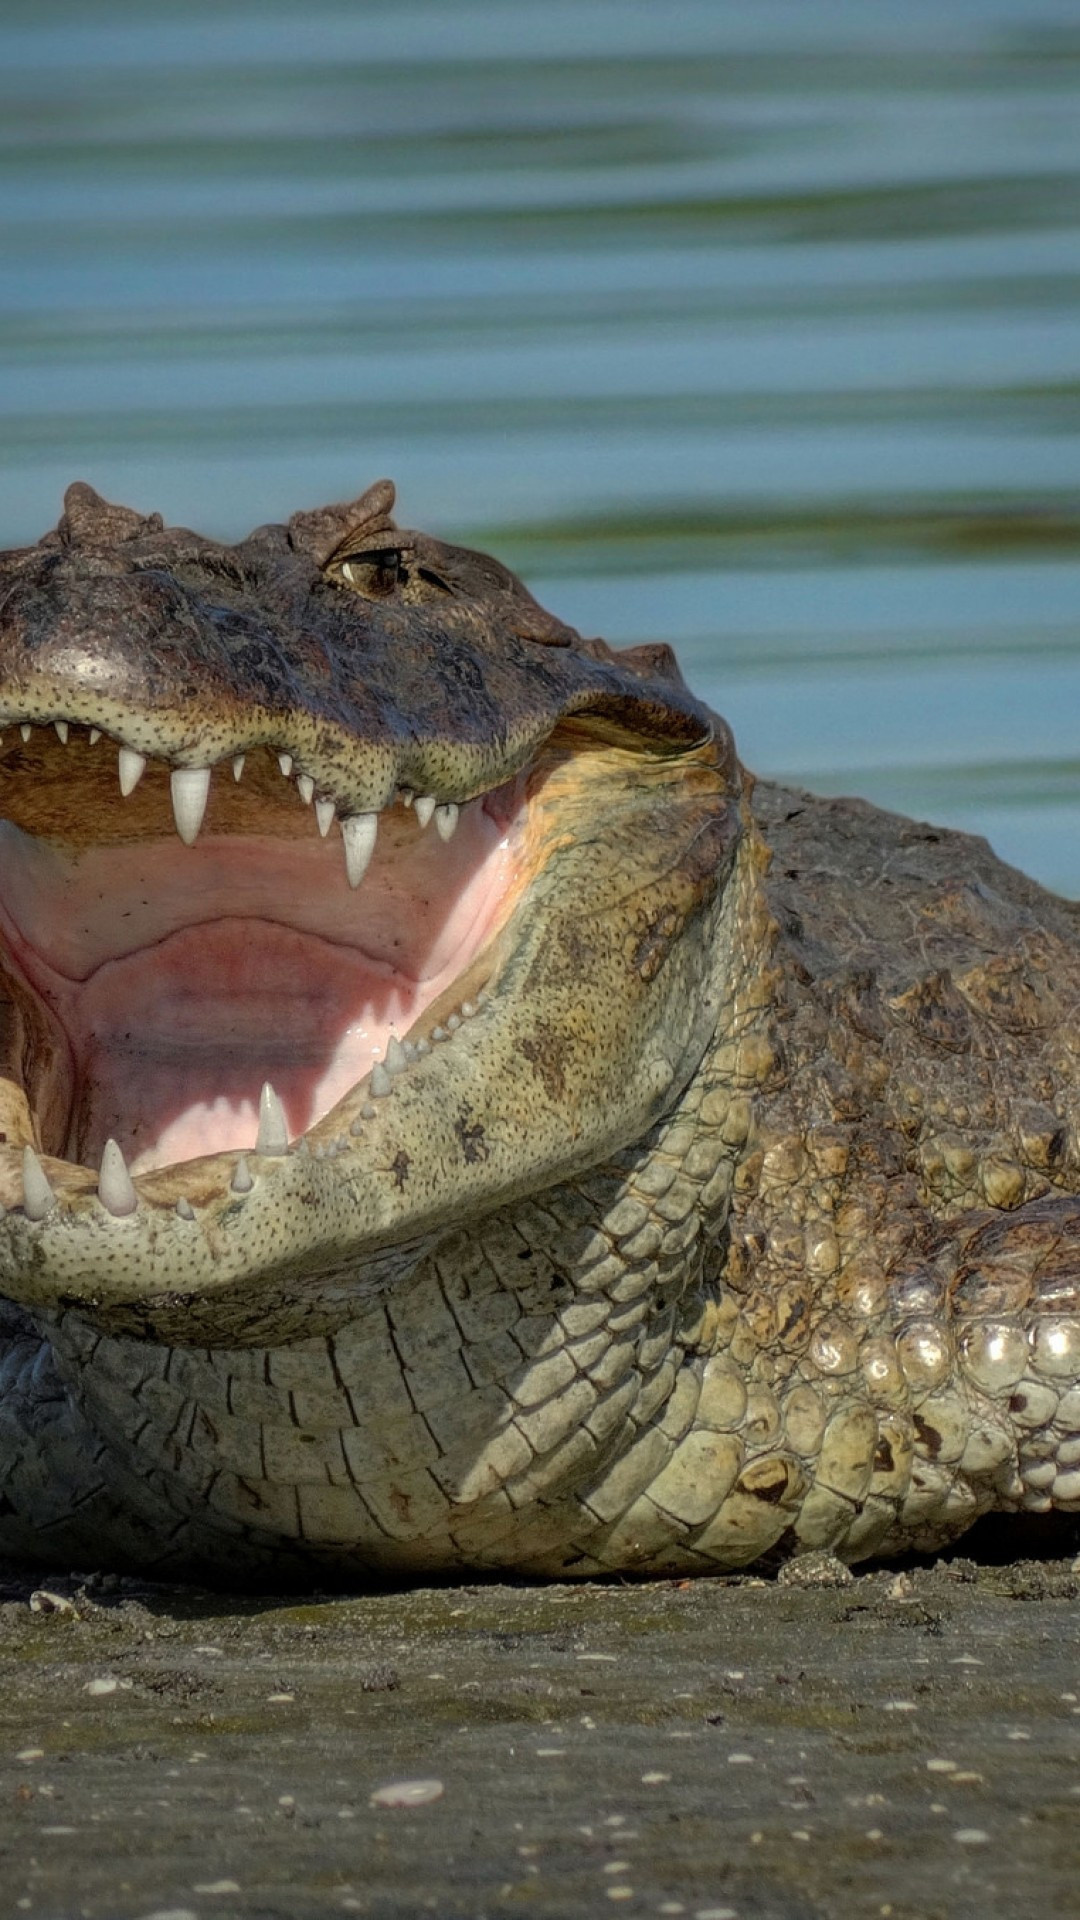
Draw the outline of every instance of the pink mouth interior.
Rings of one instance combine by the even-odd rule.
[[[67,1154],[95,1166],[106,1138],[115,1137],[136,1172],[255,1143],[260,1086],[268,1079],[283,1102],[292,1135],[307,1130],[368,1073],[393,1035],[403,1036],[470,965],[494,932],[512,876],[513,854],[506,813],[490,797],[462,808],[456,832],[447,844],[400,806],[381,814],[375,855],[358,889],[348,886],[340,837],[291,839],[208,835],[190,849],[174,838],[68,853],[0,823],[0,926],[14,964],[58,1017],[70,1047],[73,1084]]]

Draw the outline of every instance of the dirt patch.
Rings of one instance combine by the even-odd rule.
[[[68,1920],[231,1919],[299,1920],[330,1914],[467,1916],[657,1914],[715,1920],[952,1920],[969,1915],[1074,1916],[1080,1908],[1080,1576],[1071,1558],[993,1565],[959,1558],[928,1568],[845,1577],[826,1562],[796,1583],[743,1578],[541,1587],[483,1586],[307,1599],[238,1597],[109,1578],[0,1578],[2,1644],[0,1872],[3,1912]]]

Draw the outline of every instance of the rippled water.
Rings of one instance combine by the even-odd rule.
[[[615,641],[672,638],[694,683],[731,718],[748,763],[987,832],[1000,851],[1064,890],[1080,894],[1080,23],[1075,0],[909,0],[901,8],[850,0],[563,0],[331,6],[5,2],[0,55],[0,539],[30,540],[56,519],[62,485],[77,474],[116,497],[226,536],[393,474],[406,521],[497,548],[562,615]]]

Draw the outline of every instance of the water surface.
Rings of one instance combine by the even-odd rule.
[[[1080,892],[1080,23],[1073,0],[939,0],[878,9],[858,0],[687,0],[403,5],[165,4],[7,0],[0,72],[0,531],[5,544],[34,538],[56,518],[63,483],[78,474],[110,495],[226,536],[393,474],[406,522],[495,546],[563,616],[614,641],[671,638],[696,686],[731,718],[749,764],[988,833],[999,851],[1065,891]]]

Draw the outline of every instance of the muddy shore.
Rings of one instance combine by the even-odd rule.
[[[746,1578],[538,1587],[487,1585],[351,1596],[253,1598],[105,1578],[0,1575],[0,1912],[56,1920],[300,1920],[334,1914],[483,1916],[684,1915],[701,1920],[954,1920],[965,1915],[1074,1916],[1080,1912],[1080,1573],[1071,1554],[1002,1564],[967,1557],[847,1579],[827,1562],[797,1582]]]

